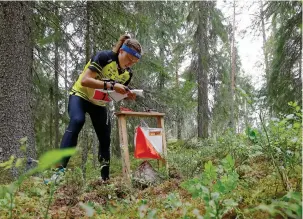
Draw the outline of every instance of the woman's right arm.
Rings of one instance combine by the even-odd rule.
[[[82,86],[96,89],[104,89],[104,81],[102,81],[95,79],[97,74],[97,73],[88,68],[87,68],[81,81],[81,84]],[[114,90],[119,93],[121,94],[125,94],[129,92],[129,89],[125,86],[119,83],[115,83],[114,86]],[[110,89],[111,88],[111,84],[110,83],[106,83],[107,86],[106,89]]]

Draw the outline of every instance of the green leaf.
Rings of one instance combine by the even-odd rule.
[[[232,199],[225,199],[223,202],[224,205],[227,206],[234,207],[238,206],[238,203],[236,202]]]
[[[7,188],[8,193],[13,194],[16,190],[18,188],[17,184],[13,182],[14,183],[9,184]]]
[[[216,174],[217,169],[214,165],[213,167],[212,161],[208,161],[205,165],[205,169],[204,171],[205,175],[207,178],[208,179],[211,181],[216,179],[217,177],[217,172]]]
[[[38,171],[43,171],[48,168],[56,164],[60,161],[65,157],[74,155],[76,152],[77,151],[76,148],[69,148],[65,149],[58,149],[49,151],[42,155],[40,159],[39,160]]]
[[[293,124],[293,128],[296,129],[301,127],[301,124],[298,122],[296,122]]]
[[[7,186],[1,185],[0,186],[0,199],[4,199],[7,192]]]
[[[219,180],[220,181],[216,181],[218,182],[214,185],[214,190],[219,192],[221,194],[225,194],[226,193],[226,189],[224,184]]]
[[[249,128],[248,127],[248,131],[247,129],[249,139],[254,140],[256,140],[257,136],[257,131],[253,129]]]
[[[225,170],[230,170],[234,168],[235,162],[233,158],[232,158],[230,154],[228,154],[225,159],[222,160],[223,166]]]
[[[21,145],[20,148],[20,149],[22,152],[26,152],[27,147],[27,143],[28,139],[27,136],[23,138],[22,137],[19,141]]]
[[[219,200],[220,196],[221,195],[217,192],[213,192],[212,194],[211,192],[211,199],[215,200]]]
[[[146,199],[142,199],[141,202],[141,204],[147,204],[147,200]]]
[[[16,158],[12,155],[8,161],[1,163],[0,162],[0,167],[2,167],[6,170],[12,168],[14,159]]]
[[[260,204],[260,205],[255,208],[257,209],[268,212],[269,213],[272,215],[276,214],[276,212],[277,212],[273,206],[269,205]]]
[[[292,102],[292,101],[288,103],[289,105],[293,107],[297,107],[298,105],[298,103],[296,102]]]
[[[25,137],[21,138],[19,141],[22,145],[26,143],[28,139],[26,135]]]
[[[17,168],[21,166],[24,159],[22,158],[18,158],[15,165]]]
[[[287,193],[283,198],[283,200],[293,200],[299,203],[301,203],[302,199],[301,193],[297,192],[295,192],[291,191]]]
[[[20,145],[20,149],[22,152],[26,152],[26,145],[22,145],[21,147]]]

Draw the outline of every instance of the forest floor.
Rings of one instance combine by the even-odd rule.
[[[122,218],[227,218],[301,218],[299,211],[302,210],[302,205],[295,195],[286,191],[281,180],[274,173],[276,172],[270,161],[263,155],[253,157],[241,163],[235,160],[236,174],[236,179],[224,178],[222,172],[207,186],[199,184],[205,179],[200,177],[203,171],[207,173],[205,162],[211,160],[214,167],[218,167],[223,157],[205,155],[198,157],[196,149],[182,149],[184,157],[179,157],[180,151],[171,152],[169,175],[165,175],[165,170],[157,168],[157,162],[150,162],[162,176],[161,182],[143,188],[139,186],[127,186],[121,174],[121,163],[119,159],[112,159],[111,172],[111,178],[106,184],[99,179],[99,168],[93,168],[92,164],[88,161],[85,182],[83,178],[82,170],[79,168],[81,160],[80,156],[72,158],[71,170],[67,170],[63,181],[57,185],[44,185],[42,177],[33,176],[26,179],[12,197],[6,196],[0,199],[1,218],[111,218],[115,219]],[[301,176],[297,173],[287,180],[293,191],[301,195]],[[217,190],[211,185],[219,182],[234,186],[232,190],[221,194],[221,190]],[[135,169],[143,161],[132,159],[131,168]],[[207,197],[202,191],[207,187],[211,196]],[[293,196],[286,200],[282,198],[287,194]],[[290,209],[284,205],[289,205],[295,205]],[[193,185],[196,192],[187,185]],[[51,172],[45,173],[48,177]],[[9,202],[11,197],[14,202]]]

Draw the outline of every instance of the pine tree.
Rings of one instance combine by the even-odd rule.
[[[0,49],[1,53],[0,66],[0,100],[0,150],[0,162],[8,160],[11,156],[29,158],[36,158],[33,117],[32,104],[32,72],[33,48],[31,32],[31,24],[32,12],[31,7],[32,3],[28,2],[0,2],[0,25],[1,31]],[[20,139],[26,140],[26,151],[20,150]],[[13,176],[20,174],[14,168]]]

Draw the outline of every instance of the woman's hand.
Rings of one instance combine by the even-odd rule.
[[[131,100],[135,100],[136,98],[136,94],[131,92],[131,90],[127,95],[129,96],[125,99]]]
[[[130,93],[129,88],[128,87],[123,85],[119,83],[115,83],[114,86],[114,90],[118,93],[123,94]]]

